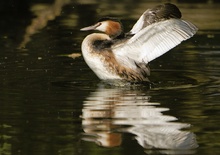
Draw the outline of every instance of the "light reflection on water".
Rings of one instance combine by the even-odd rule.
[[[149,96],[141,91],[112,88],[110,89],[100,88],[93,92],[88,96],[84,102],[82,112],[82,124],[84,133],[82,139],[86,141],[91,141],[96,143],[99,145],[107,147],[112,147],[119,146],[123,143],[122,136],[125,133],[129,133],[133,134],[138,143],[145,149],[169,149],[160,152],[167,152],[174,154],[178,152],[185,153],[194,153],[193,149],[198,147],[196,139],[195,134],[189,131],[184,131],[181,129],[189,128],[191,124],[180,123],[176,117],[163,114],[164,112],[169,111],[169,108],[160,107],[160,103],[155,103],[150,101],[150,96]]]

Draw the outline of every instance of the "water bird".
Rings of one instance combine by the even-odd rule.
[[[170,3],[166,3],[146,10],[140,17],[129,32],[125,33],[124,32],[122,23],[117,18],[106,17],[101,19],[93,25],[80,29],[81,31],[96,30],[103,32],[101,33],[93,33],[86,36],[81,45],[82,54],[87,64],[98,77],[103,80],[123,80],[131,82],[136,82],[149,81],[150,71],[148,64],[153,60],[167,52],[182,42],[192,37],[197,32],[197,27],[188,21],[181,19],[182,14],[176,5]]]

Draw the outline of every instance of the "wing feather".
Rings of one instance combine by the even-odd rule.
[[[140,31],[128,40],[126,42],[113,46],[112,49],[118,61],[119,61],[125,65],[132,67],[134,67],[134,62],[141,63],[146,63],[146,64],[151,61],[162,55],[179,44],[183,41],[188,39],[190,38],[196,33],[197,29],[192,23],[179,19],[170,19],[163,21],[152,24],[146,27]]]
[[[177,19],[182,17],[180,10],[176,7],[176,5],[170,3],[166,3],[164,4],[155,6],[154,8],[149,9],[145,11],[134,25],[130,31],[129,33],[131,34],[135,34],[137,33],[147,26],[160,21],[166,20],[171,18],[175,18]]]

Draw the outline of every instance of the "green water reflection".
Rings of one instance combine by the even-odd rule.
[[[183,14],[183,18],[190,21],[199,27],[198,33],[192,38],[151,63],[151,80],[153,84],[151,90],[144,86],[120,88],[107,86],[99,81],[92,71],[88,68],[80,54],[81,41],[88,33],[79,32],[80,28],[91,24],[102,16],[113,16],[121,18],[127,32],[140,15],[148,8],[161,3],[161,1],[149,1],[139,0],[134,2],[129,0],[100,2],[83,0],[77,1],[66,0],[45,1],[33,0],[35,1],[10,1],[0,2],[0,13],[1,18],[0,27],[0,120],[0,154],[97,154],[133,154],[206,154],[219,154],[219,141],[220,81],[220,43],[220,18],[219,13],[220,2],[213,0],[193,1],[170,1],[179,6]]]

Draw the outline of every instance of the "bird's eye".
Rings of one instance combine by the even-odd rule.
[[[98,22],[97,25],[98,26],[102,25],[102,22]]]

